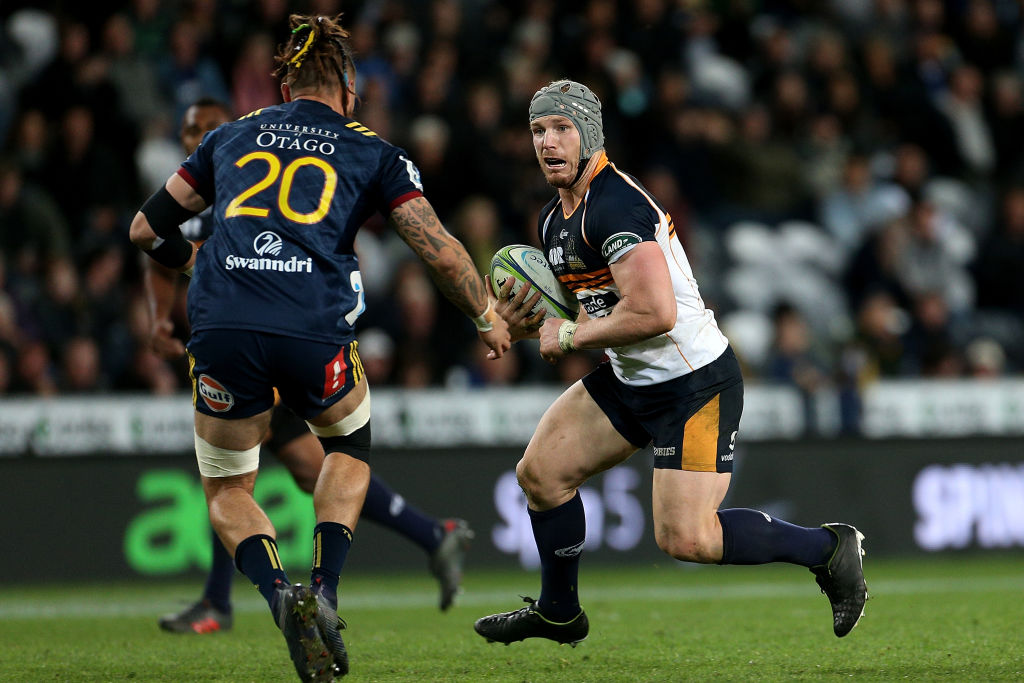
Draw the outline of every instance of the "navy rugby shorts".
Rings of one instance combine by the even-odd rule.
[[[304,420],[315,417],[345,396],[363,378],[363,368],[357,352],[357,341],[341,345],[254,331],[212,329],[194,333],[188,343],[188,349],[194,406],[200,413],[226,419],[240,419],[256,415],[273,407],[275,401],[274,388],[280,393],[281,401]]]
[[[585,388],[622,436],[638,448],[653,444],[655,468],[724,473],[732,471],[735,443],[743,406],[743,384],[739,364],[730,346],[712,363],[687,374],[662,383],[646,386],[628,386],[618,380],[607,360],[583,378]]]

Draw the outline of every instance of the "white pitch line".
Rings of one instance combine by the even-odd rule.
[[[113,599],[100,595],[59,600],[36,595],[24,599],[11,591],[5,590],[0,596],[0,618],[36,618],[156,616],[177,610],[186,605],[186,601],[168,602],[161,592],[161,599],[147,599],[143,596]],[[718,586],[671,585],[603,587],[594,593],[589,603],[645,600],[667,603],[706,600],[805,598],[816,596],[819,592],[812,580],[798,583],[738,584]],[[876,599],[894,596],[940,593],[974,593],[1024,591],[1024,576],[976,578],[968,582],[955,579],[898,579],[869,581],[869,593]],[[436,606],[436,593],[431,590],[413,592],[373,591],[357,593],[342,593],[341,611],[356,610],[429,608]],[[512,601],[521,592],[537,591],[538,586],[511,582],[507,590],[468,591],[459,596],[456,605],[480,607]],[[237,595],[233,604],[236,614],[266,611],[265,603],[253,594]],[[536,577],[525,579],[536,585]]]

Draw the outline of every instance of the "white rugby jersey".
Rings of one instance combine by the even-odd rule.
[[[633,177],[618,170],[601,151],[598,165],[583,199],[567,216],[557,195],[541,212],[538,227],[540,240],[554,273],[575,295],[590,318],[609,315],[619,300],[619,292],[608,266],[643,241],[656,241],[664,254],[669,270],[677,308],[676,325],[668,332],[636,344],[606,349],[616,376],[626,384],[640,386],[660,383],[689,373],[714,361],[727,347],[728,341],[718,328],[713,312],[705,306],[671,218],[652,195]]]

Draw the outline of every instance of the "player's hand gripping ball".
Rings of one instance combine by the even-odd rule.
[[[527,245],[515,244],[501,248],[492,258],[490,266],[490,282],[496,296],[500,296],[500,292],[509,277],[514,280],[509,299],[516,294],[524,283],[529,285],[533,293],[540,292],[541,297],[531,313],[535,314],[542,308],[545,312],[544,318],[557,318],[575,320],[578,312],[578,300],[556,277],[541,250]]]

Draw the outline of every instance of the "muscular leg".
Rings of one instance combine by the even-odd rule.
[[[274,528],[264,512],[253,499],[253,491],[257,469],[248,472],[220,477],[203,475],[202,480],[208,505],[211,524],[227,551],[235,557],[236,564],[257,587],[273,611],[277,585],[288,582],[277,553]],[[253,417],[231,421],[195,413],[196,436],[216,448],[242,452],[259,445],[269,424],[270,412],[266,411]]]
[[[444,537],[445,531],[441,521],[424,513],[406,501],[389,487],[387,483],[371,471],[370,478],[360,517],[374,522],[391,529],[420,547],[428,554],[436,550]],[[278,446],[275,454],[281,463],[288,469],[299,488],[308,493],[313,493],[324,461],[323,449],[317,437],[309,432],[305,424],[300,421],[304,433]]]
[[[326,455],[314,492],[314,505],[317,521],[343,524],[350,529],[354,529],[362,508],[370,476],[370,469],[367,463],[340,452],[334,452]],[[367,385],[365,381],[357,385],[343,399],[309,422],[315,426],[326,427],[336,424],[354,411],[366,397]]]
[[[466,523],[460,520],[439,520],[423,513],[392,490],[382,479],[371,472],[369,483],[360,516],[393,530],[420,547],[428,554],[430,571],[439,581],[441,589],[441,609],[448,609],[460,585],[462,560],[472,532]],[[305,422],[283,407],[277,407],[270,426],[275,435],[266,443],[273,449],[279,461],[287,467],[299,487],[309,493],[313,493],[324,461],[323,447],[315,435],[310,432]],[[235,568],[231,564],[226,571],[233,572]],[[225,582],[230,585],[229,573]],[[217,586],[223,585],[225,581],[218,581]]]
[[[519,483],[526,494],[530,509],[537,511],[549,510],[567,502],[575,496],[577,488],[590,477],[608,469],[628,458],[638,448],[625,440],[590,396],[582,382],[576,382],[559,397],[544,414],[516,470]]]
[[[274,535],[274,529],[266,515],[255,502],[252,496],[257,470],[246,473],[224,477],[201,477],[208,504],[211,523],[230,554],[234,553],[238,545],[244,538],[256,534]],[[199,437],[218,448],[237,450],[246,450],[260,443],[269,423],[269,410],[258,415],[240,420],[224,420],[196,412],[195,417],[196,432]]]
[[[696,562],[713,563],[720,561],[722,554],[722,528],[716,512],[728,489],[731,473],[697,472],[669,469],[655,469],[653,480],[653,517],[656,542],[663,551],[677,559]]]
[[[581,382],[576,382],[546,411],[517,468],[518,479],[527,497],[530,517],[541,561],[542,591],[536,607],[546,618],[558,622],[570,621],[580,613],[577,583],[579,561],[585,536],[585,513],[577,489],[588,478],[617,464],[629,457],[636,449],[621,436],[591,397]]]
[[[326,454],[313,494],[317,524],[314,530],[314,558],[311,582],[336,609],[339,577],[352,542],[352,535],[361,512],[370,478],[370,469],[367,463],[343,452],[332,451]],[[365,381],[357,385],[343,399],[309,422],[318,427],[329,427],[341,421],[357,409],[366,397],[367,385]]]
[[[780,561],[811,567],[826,564],[836,545],[836,536],[822,528],[804,528],[773,518],[760,511],[745,509],[717,510],[730,484],[731,474],[663,469],[656,469],[654,474],[653,507],[656,540],[660,548],[676,559],[702,563],[741,564],[760,564]]]

